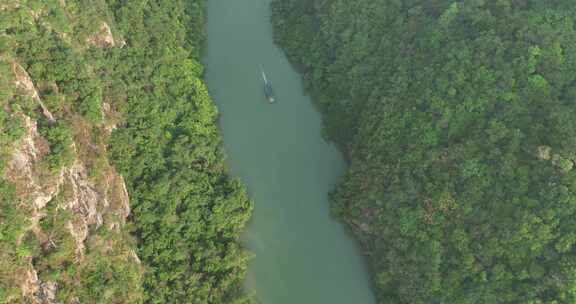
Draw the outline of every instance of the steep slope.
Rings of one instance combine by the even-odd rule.
[[[217,112],[206,91],[198,58],[203,40],[203,1],[7,0],[0,4],[0,203],[0,303],[242,303],[248,301],[241,288],[246,265],[246,255],[237,244],[238,236],[249,215],[252,206],[239,182],[229,179],[225,169],[216,124]]]
[[[118,27],[126,36],[125,51],[114,54],[113,65],[106,70],[114,80],[109,89],[116,93],[115,104],[123,109],[125,120],[121,127],[113,133],[110,143],[111,155],[115,165],[126,178],[133,205],[134,234],[139,238],[139,255],[149,270],[145,279],[146,301],[152,303],[242,303],[246,301],[242,289],[247,257],[237,244],[240,231],[249,217],[252,206],[239,182],[227,178],[216,121],[217,112],[201,79],[203,69],[198,60],[203,38],[203,1],[174,0],[170,1],[111,1]]]
[[[106,22],[105,14],[84,15],[75,10],[76,2],[4,1],[0,9],[0,63],[2,71],[0,88],[2,149],[0,161],[2,170],[0,198],[0,303],[135,303],[142,299],[142,267],[136,254],[134,242],[126,230],[126,219],[130,212],[129,200],[124,180],[108,162],[106,143],[110,135],[109,130],[115,123],[113,110],[105,111],[100,80],[94,73],[94,60],[90,52],[107,52],[104,48],[112,45],[90,44],[87,37],[101,37],[100,33],[90,31],[90,22]],[[93,3],[92,8],[103,8],[102,3]]]
[[[326,135],[339,143],[347,155],[350,166],[344,180],[333,195],[333,210],[351,224],[370,258],[381,303],[572,303],[576,300],[576,257],[575,253],[576,172],[573,168],[576,157],[575,92],[576,70],[576,33],[574,27],[576,7],[573,1],[440,0],[428,1],[363,0],[307,1],[276,0],[273,5],[276,40],[303,71],[306,85],[324,115]]]

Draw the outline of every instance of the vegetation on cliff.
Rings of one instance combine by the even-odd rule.
[[[107,161],[106,142],[109,136],[108,127],[114,124],[114,117],[103,111],[102,106],[107,104],[102,95],[104,88],[103,79],[96,73],[99,63],[95,54],[108,52],[107,46],[87,44],[87,38],[101,35],[91,25],[106,20],[104,2],[68,1],[9,1],[0,3],[0,177],[0,303],[136,303],[143,300],[142,276],[143,269],[135,253],[133,238],[128,235],[125,222],[129,207],[123,179]]]
[[[202,67],[198,61],[203,39],[203,1],[45,0],[10,0],[0,3],[0,177],[0,303],[246,303],[247,299],[241,288],[247,257],[238,244],[238,236],[250,213],[251,205],[242,186],[227,176],[216,123],[217,112],[208,95],[202,80]]]
[[[333,194],[333,210],[355,228],[371,261],[380,303],[573,303],[576,299],[576,171],[573,167],[576,159],[575,89],[576,77],[576,5],[573,1],[443,0],[424,1],[368,0],[276,0],[273,5],[273,19],[277,41],[304,73],[306,86],[324,115],[326,134],[344,149],[350,165],[345,179]]]

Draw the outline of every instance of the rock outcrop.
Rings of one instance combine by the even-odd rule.
[[[27,96],[31,98],[36,101],[42,110],[43,114],[51,123],[56,121],[53,114],[47,108],[40,98],[37,90],[32,80],[29,75],[23,67],[17,63],[13,63],[13,72],[16,78],[15,86],[21,90],[23,95]]]
[[[15,185],[18,202],[30,215],[28,221],[29,225],[28,230],[32,232],[41,243],[51,242],[38,223],[48,214],[45,210],[50,202],[59,197],[57,209],[71,211],[73,216],[66,224],[66,228],[75,242],[75,262],[81,262],[84,258],[87,239],[92,231],[105,224],[117,232],[130,212],[128,193],[122,176],[109,166],[105,168],[102,178],[97,181],[91,179],[82,160],[77,157],[72,165],[62,168],[57,172],[51,172],[42,165],[42,161],[50,152],[50,146],[47,140],[39,134],[37,122],[23,113],[14,113],[20,117],[25,131],[23,136],[14,143],[12,155],[6,167],[4,178]],[[56,294],[58,287],[56,282],[40,280],[31,261],[21,280],[22,295],[29,303],[38,304],[56,303]],[[15,85],[24,94],[34,99],[39,105],[48,120],[55,121],[54,117],[44,105],[30,77],[20,65],[13,64],[16,77]],[[135,262],[139,263],[138,256],[131,250]],[[105,214],[114,214],[108,218],[109,222],[105,223]]]
[[[26,280],[22,287],[22,292],[25,299],[29,299],[30,303],[35,304],[54,304],[58,303],[56,300],[57,284],[54,282],[43,282],[39,280],[36,270],[35,271],[31,263],[26,274]]]
[[[113,47],[117,45],[112,34],[112,32],[109,26],[106,22],[102,22],[97,33],[87,38],[86,41],[87,44],[92,46],[105,48],[108,47]]]
[[[47,141],[39,135],[37,128],[37,123],[28,116],[21,114],[22,119],[26,132],[15,145],[13,154],[6,171],[6,178],[17,185],[17,195],[23,201],[30,202],[35,209],[42,209],[55,195],[60,185],[60,177],[46,179],[36,166],[40,161],[49,151],[49,145]]]

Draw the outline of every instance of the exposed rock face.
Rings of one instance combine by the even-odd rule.
[[[103,212],[111,212],[117,215],[123,220],[129,215],[130,211],[128,194],[126,188],[123,178],[112,169],[108,171],[105,177],[105,183],[98,189],[93,183],[89,181],[85,167],[81,163],[77,163],[69,168],[64,169],[64,181],[72,190],[71,196],[63,207],[73,211],[76,216],[73,220],[69,221],[67,226],[76,243],[76,259],[80,262],[84,253],[84,242],[88,236],[89,232],[89,226],[93,226],[96,230],[104,223]],[[110,222],[111,227],[119,227],[121,223],[117,222]]]
[[[551,158],[551,154],[552,150],[551,147],[547,146],[538,146],[537,149],[537,155],[539,159],[544,160],[550,160]]]
[[[14,3],[0,3],[0,11],[2,11],[12,9],[18,8],[20,7],[20,3],[16,2]]]
[[[100,26],[99,31],[98,33],[86,39],[87,44],[98,47],[114,47],[116,44],[110,28],[108,24],[106,22],[102,22]]]
[[[8,114],[10,124],[2,124],[1,128],[23,127],[2,143],[0,181],[5,196],[0,197],[0,224],[3,235],[0,239],[0,258],[6,262],[0,265],[1,303],[64,304],[87,302],[86,290],[93,288],[85,277],[92,275],[96,268],[117,281],[104,286],[107,299],[96,299],[107,303],[118,294],[120,298],[113,303],[133,303],[139,295],[124,295],[118,283],[123,271],[134,275],[126,280],[134,280],[128,285],[137,288],[141,279],[136,277],[143,272],[131,238],[123,226],[130,212],[128,193],[123,177],[110,165],[106,156],[107,140],[120,119],[111,96],[99,96],[97,102],[108,101],[102,105],[102,119],[95,122],[87,118],[82,111],[64,101],[75,100],[78,90],[77,84],[56,84],[53,79],[42,73],[32,73],[31,64],[44,65],[65,52],[46,52],[41,55],[18,52],[26,45],[6,30],[0,36],[7,37],[10,46],[15,49],[0,55],[0,67],[10,75],[0,78],[1,91],[0,110]],[[45,32],[33,36],[47,39],[87,60],[67,60],[66,63],[91,72],[78,77],[88,77],[98,82],[99,76],[89,58],[82,53],[90,47],[110,48],[123,46],[125,42],[120,38],[116,41],[104,15],[77,14],[75,8],[67,9],[67,0],[59,0],[54,3],[39,0],[29,4],[18,0],[0,1],[0,12],[8,16],[8,25],[24,24],[28,32],[41,27]],[[91,18],[85,25],[92,25],[94,34],[85,40],[85,28],[78,32],[73,21],[79,18]],[[57,97],[50,103],[42,95],[48,88]],[[105,4],[93,4],[101,8],[106,8]],[[6,285],[9,293],[4,298]],[[25,106],[18,104],[23,99]]]
[[[111,169],[106,175],[105,192],[108,194],[104,196],[104,205],[111,208],[118,215],[123,219],[127,218],[130,214],[130,208],[128,192],[126,186],[123,176],[119,175],[115,170]]]
[[[72,196],[67,200],[67,204],[66,208],[73,210],[77,214],[82,215],[87,225],[96,225],[98,228],[102,223],[102,215],[98,212],[97,207],[100,201],[105,201],[101,194],[97,192],[96,188],[88,179],[85,167],[80,163],[76,163],[69,168],[64,169],[64,175],[72,190]]]
[[[25,204],[31,211],[31,215],[29,219],[30,225],[29,229],[36,235],[43,234],[38,226],[38,222],[45,214],[41,211],[52,198],[56,195],[59,190],[61,182],[61,177],[57,176],[50,178],[44,178],[41,173],[37,170],[37,163],[49,152],[48,143],[38,133],[36,122],[26,115],[21,114],[21,116],[26,132],[16,144],[12,157],[8,164],[5,176],[6,179],[14,182],[17,187],[17,195],[21,202]],[[31,262],[27,268],[21,287],[22,295],[33,303],[55,303],[55,292],[57,287],[55,283],[51,282],[44,283],[39,280],[37,273]]]
[[[44,283],[40,281],[36,272],[30,264],[26,277],[26,280],[22,289],[23,294],[24,298],[29,299],[31,304],[53,304],[57,303],[56,298],[57,284],[53,282],[48,282]]]
[[[117,127],[117,117],[118,115],[114,110],[111,105],[107,102],[103,102],[102,105],[102,115],[105,119],[105,123],[103,127],[107,134],[110,135]]]
[[[569,157],[563,156],[556,153],[552,153],[552,147],[543,145],[537,147],[537,157],[541,160],[549,161],[555,166],[566,172],[571,171],[574,166],[574,161]]]
[[[25,298],[34,298],[36,297],[34,295],[38,292],[40,283],[38,278],[37,273],[33,268],[32,265],[29,265],[29,268],[26,273],[26,279],[22,287],[22,294],[23,294]]]
[[[105,182],[97,185],[89,179],[85,165],[78,158],[71,166],[63,168],[57,173],[52,175],[43,171],[40,163],[42,159],[49,151],[49,146],[47,142],[38,132],[36,122],[26,115],[20,114],[24,120],[25,135],[16,143],[12,158],[7,167],[5,178],[15,184],[19,200],[31,210],[30,229],[41,240],[44,234],[39,226],[39,221],[46,215],[43,210],[49,202],[66,189],[64,197],[64,202],[57,208],[71,210],[74,216],[68,222],[66,226],[76,245],[75,253],[77,263],[83,259],[85,250],[85,242],[89,235],[92,226],[94,230],[104,224],[103,214],[110,212],[117,215],[121,222],[110,221],[109,226],[119,227],[130,212],[128,195],[123,178],[111,166],[106,172],[103,178]],[[35,270],[31,263],[21,288],[23,295],[32,303],[55,303],[55,295],[58,285],[54,282],[43,282],[39,280]],[[136,263],[139,258],[135,257]]]
[[[52,304],[57,303],[58,282],[43,278],[43,266],[36,261],[37,253],[27,252],[29,239],[34,239],[40,245],[41,255],[59,248],[61,239],[53,239],[51,228],[43,228],[44,219],[51,215],[63,218],[61,214],[71,214],[70,219],[63,220],[61,233],[71,240],[73,245],[71,262],[81,265],[86,258],[86,248],[95,249],[90,243],[93,234],[100,226],[114,227],[114,231],[120,232],[126,218],[130,212],[128,196],[123,178],[108,164],[101,165],[103,173],[96,179],[91,179],[88,173],[92,160],[88,158],[84,159],[76,153],[76,158],[71,165],[54,172],[48,171],[42,162],[50,152],[50,143],[40,134],[38,123],[29,116],[4,106],[3,110],[20,119],[24,131],[21,137],[11,144],[11,155],[6,161],[4,171],[0,173],[1,177],[15,186],[16,198],[11,204],[25,217],[22,229],[16,236],[15,245],[16,253],[6,253],[5,257],[13,258],[8,254],[18,254],[22,264],[16,267],[11,277],[10,287],[20,287],[20,296],[12,295],[0,301],[17,302],[36,304]],[[15,93],[34,101],[48,121],[55,122],[56,118],[44,104],[32,78],[22,66],[12,60],[10,64],[13,74]],[[74,139],[74,147],[84,145],[95,145],[91,140],[91,136],[87,135],[83,140]],[[133,250],[126,253],[135,265],[140,262]],[[118,247],[116,243],[108,242],[110,255],[119,254],[112,251]],[[104,149],[97,149],[96,156],[105,153]],[[106,121],[108,126],[115,123]]]
[[[37,171],[36,165],[49,151],[49,147],[48,142],[38,134],[36,122],[26,115],[22,115],[26,132],[24,136],[18,141],[11,160],[6,171],[7,179],[13,181],[17,186],[17,191],[18,197],[25,201],[31,202],[36,209],[42,209],[55,195],[60,185],[59,178],[55,179],[47,179],[43,178],[41,173]]]
[[[56,121],[53,115],[44,104],[40,98],[32,80],[24,68],[17,63],[13,63],[13,71],[16,78],[15,86],[21,90],[23,94],[31,98],[38,103],[41,108],[44,115],[49,121],[54,122]]]

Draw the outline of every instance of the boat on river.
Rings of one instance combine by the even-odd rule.
[[[267,99],[270,103],[274,103],[275,102],[275,98],[271,83],[268,79],[262,67],[261,68],[261,72],[264,83],[264,93]]]

